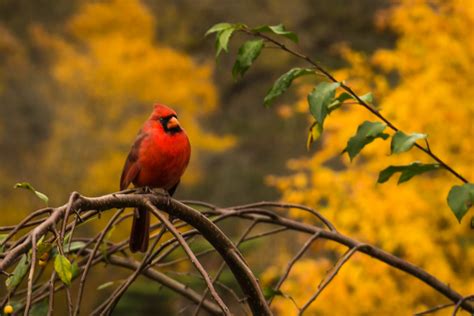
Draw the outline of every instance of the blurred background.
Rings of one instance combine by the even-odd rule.
[[[275,49],[265,50],[243,79],[235,82],[230,75],[236,52],[245,37],[237,33],[231,41],[230,52],[214,60],[214,39],[203,37],[207,29],[217,22],[241,22],[253,26],[282,23],[300,36],[299,49],[314,58],[361,94],[372,91],[382,112],[405,131],[429,133],[431,149],[471,181],[474,177],[473,119],[474,4],[469,1],[309,0],[265,0],[253,1],[181,0],[177,1],[127,0],[96,1],[0,0],[0,185],[1,225],[12,225],[43,203],[27,192],[13,189],[15,182],[26,181],[49,196],[51,205],[64,204],[73,190],[88,196],[116,192],[123,163],[136,134],[157,101],[175,108],[194,148],[190,166],[175,197],[200,200],[227,206],[263,200],[281,200],[306,204],[321,210],[343,233],[371,243],[423,267],[466,295],[474,292],[474,233],[469,227],[470,215],[459,224],[445,203],[448,190],[458,180],[444,172],[422,176],[398,187],[394,181],[376,186],[378,172],[390,164],[402,164],[417,160],[432,162],[416,151],[388,158],[388,145],[378,140],[353,162],[339,154],[362,120],[376,120],[358,107],[349,107],[328,117],[326,133],[308,152],[305,147],[310,122],[305,98],[315,81],[303,80],[268,110],[262,106],[263,97],[275,79],[290,68],[307,65]],[[356,256],[310,309],[309,315],[370,314],[408,314],[443,302],[437,294],[419,282],[362,256]],[[331,263],[345,249],[321,242],[297,266],[283,289],[301,305],[312,294]],[[281,235],[277,243],[258,242],[248,246],[244,251],[265,286],[272,286],[305,237]],[[140,279],[130,288],[115,314],[178,313],[185,302],[164,289]],[[94,291],[86,292],[85,311],[98,303],[108,290],[95,291],[96,286],[111,279],[112,269],[106,269],[92,281]],[[294,315],[296,310],[291,300],[278,296],[273,304],[278,315]],[[231,235],[240,232],[246,225],[223,223],[223,229]],[[128,233],[128,223],[110,238],[122,238]],[[229,272],[221,281],[236,288]],[[183,280],[195,285],[201,282],[184,274]],[[108,216],[90,229],[100,230]],[[217,257],[209,257],[208,265],[218,265]],[[260,263],[264,251],[271,260]],[[176,268],[186,272],[187,265]],[[307,221],[301,214],[292,214]]]

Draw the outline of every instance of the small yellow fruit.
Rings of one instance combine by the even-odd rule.
[[[13,306],[11,305],[6,305],[3,310],[4,314],[12,314],[13,312]]]

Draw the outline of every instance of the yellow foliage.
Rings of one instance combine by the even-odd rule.
[[[125,158],[139,128],[151,112],[154,103],[164,103],[176,109],[181,121],[189,136],[193,147],[191,164],[184,178],[184,183],[196,182],[199,177],[197,165],[202,151],[222,151],[233,145],[235,141],[231,136],[220,137],[204,131],[199,121],[215,109],[217,104],[217,94],[211,79],[212,69],[210,62],[199,65],[188,56],[154,41],[156,20],[140,1],[114,0],[104,2],[84,4],[66,26],[68,38],[60,38],[47,33],[39,27],[32,28],[32,33],[38,43],[53,56],[52,74],[58,83],[58,92],[56,99],[59,104],[53,123],[52,135],[46,148],[43,163],[45,170],[50,170],[52,175],[59,178],[66,177],[64,184],[80,185],[83,193],[94,194],[118,190],[118,181]],[[65,193],[60,184],[55,192]],[[62,165],[62,170],[55,170],[56,165]]]
[[[290,160],[287,165],[295,174],[285,177],[269,177],[267,181],[281,191],[283,200],[313,206],[322,211],[343,233],[374,244],[423,268],[466,295],[474,292],[474,267],[471,259],[474,252],[474,240],[469,224],[471,211],[460,225],[447,206],[446,198],[451,185],[459,184],[457,179],[445,171],[419,176],[399,186],[394,179],[382,185],[375,184],[379,171],[390,165],[400,165],[415,161],[432,162],[429,157],[415,150],[391,157],[389,142],[378,139],[364,149],[361,154],[351,163],[346,155],[339,154],[363,120],[377,120],[361,107],[351,105],[333,113],[327,120],[322,139],[322,149],[309,158]],[[338,80],[345,80],[361,94],[373,89],[383,114],[406,132],[422,132],[428,134],[432,150],[467,178],[474,179],[474,164],[473,131],[474,97],[472,63],[474,56],[474,42],[468,39],[474,26],[474,6],[466,6],[464,1],[419,1],[405,0],[398,3],[385,15],[387,24],[400,34],[395,48],[380,50],[367,57],[344,46],[341,51],[351,66],[336,73]],[[447,301],[422,283],[361,255],[356,255],[342,269],[334,281],[311,307],[311,315],[340,315],[395,314],[406,315]],[[315,260],[307,259],[296,266],[283,290],[301,305],[314,292],[330,265],[327,258],[322,257]],[[278,297],[273,305],[280,315],[292,315],[296,312],[290,300]],[[341,255],[340,249],[329,244],[325,247]],[[392,82],[394,73],[398,76],[396,83]],[[298,105],[306,101],[303,95]]]

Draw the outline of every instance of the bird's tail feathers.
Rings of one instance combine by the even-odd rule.
[[[129,243],[130,251],[134,253],[138,251],[142,252],[146,252],[148,247],[149,239],[150,215],[147,209],[139,208],[135,209],[135,213],[133,217],[133,221]]]

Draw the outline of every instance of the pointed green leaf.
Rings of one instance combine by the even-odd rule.
[[[216,38],[216,58],[219,56],[222,51],[228,52],[228,43],[232,35],[235,30],[234,28],[228,28],[218,32]]]
[[[246,42],[239,48],[238,55],[233,67],[232,73],[235,80],[239,75],[242,77],[252,64],[259,56],[264,45],[264,40],[253,40]]]
[[[373,104],[374,98],[373,99],[373,95],[370,91],[369,93],[367,93],[359,97],[362,100],[366,103],[370,105],[371,104]]]
[[[453,186],[449,192],[447,200],[448,204],[458,220],[460,222],[469,209],[474,203],[474,184],[470,183],[464,183],[466,184]]]
[[[98,286],[97,289],[98,290],[102,290],[109,287],[113,285],[114,283],[113,281],[109,281],[109,282],[104,283]]]
[[[273,101],[279,96],[285,92],[291,85],[293,80],[299,77],[306,75],[313,74],[315,73],[313,69],[301,68],[293,68],[278,78],[275,82],[272,87],[268,92],[264,99],[264,106],[270,106]]]
[[[71,284],[72,276],[72,266],[69,260],[64,256],[60,254],[58,254],[55,259],[54,266],[56,272],[64,284],[68,286]]]
[[[418,162],[414,162],[408,165],[394,166],[390,166],[381,171],[378,178],[377,183],[383,183],[389,180],[391,176],[395,173],[400,172],[401,174],[399,179],[398,184],[405,182],[409,180],[414,176],[420,174],[430,171],[439,169],[441,165],[437,164],[425,164]]]
[[[48,204],[49,198],[44,194],[34,189],[34,188],[30,183],[24,182],[20,182],[22,183],[16,183],[14,186],[14,188],[19,188],[26,189],[32,192],[40,199],[45,202],[46,206]]]
[[[28,258],[26,254],[23,254],[15,268],[12,274],[7,278],[6,283],[5,283],[8,290],[11,291],[17,286],[20,284],[27,272],[29,267],[29,262]]]
[[[63,252],[66,254],[70,253],[75,252],[78,250],[79,250],[85,246],[85,243],[81,241],[74,241],[69,244],[66,240],[63,244]],[[57,255],[59,253],[56,247],[52,251],[52,255],[53,257]]]
[[[64,252],[67,253],[74,252],[78,250],[83,248],[86,244],[85,242],[79,241],[74,241],[69,244],[65,244],[63,248],[64,248]]]
[[[329,113],[329,106],[334,100],[336,89],[340,87],[340,83],[336,83],[322,82],[315,87],[311,93],[307,97],[310,108],[311,113],[318,123],[321,131],[323,130],[324,121],[326,117]]]
[[[358,127],[355,135],[349,139],[346,147],[343,152],[347,152],[349,155],[351,161],[354,157],[358,155],[361,150],[368,144],[372,142],[377,138],[388,139],[389,135],[383,132],[386,127],[386,125],[380,122],[373,122],[365,121]]]
[[[296,34],[292,32],[286,30],[283,24],[279,24],[279,25],[270,26],[266,25],[260,26],[253,29],[252,30],[252,31],[265,33],[272,33],[286,37],[296,43],[298,42],[298,38]]]
[[[209,29],[208,30],[205,34],[205,36],[207,36],[213,33],[219,32],[224,30],[227,29],[232,28],[232,24],[228,23],[220,23],[216,24]]]
[[[413,147],[417,140],[424,139],[428,136],[425,134],[417,133],[413,133],[408,135],[402,132],[403,131],[398,131],[393,135],[391,143],[391,154],[395,154],[405,152],[409,150]]]

